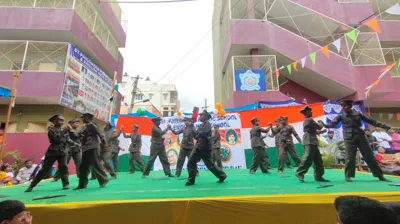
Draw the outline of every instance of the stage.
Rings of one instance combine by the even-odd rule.
[[[357,173],[353,183],[344,182],[343,170],[326,170],[325,178],[332,181],[328,183],[314,182],[311,171],[305,178],[306,183],[300,183],[294,176],[294,170],[286,169],[284,174],[278,175],[276,170],[271,170],[272,174],[263,174],[259,171],[254,175],[248,174],[248,170],[226,170],[228,177],[224,183],[217,185],[216,178],[208,171],[200,171],[200,175],[196,180],[196,185],[185,187],[186,178],[165,178],[162,172],[152,172],[148,178],[142,180],[140,171],[134,174],[120,173],[118,179],[110,181],[106,188],[100,189],[96,180],[90,182],[87,189],[79,191],[71,191],[77,184],[76,176],[70,176],[70,184],[71,190],[62,191],[60,182],[43,181],[30,193],[24,193],[27,185],[20,185],[0,188],[0,195],[9,197],[1,199],[14,199],[23,201],[34,216],[34,223],[46,224],[55,223],[59,224],[74,223],[111,223],[131,221],[141,223],[218,223],[222,222],[235,223],[255,222],[286,223],[336,223],[336,218],[333,201],[337,196],[347,194],[362,195],[384,201],[400,201],[399,187],[392,186],[385,182],[380,182],[369,173]],[[39,200],[31,200],[35,198],[52,195],[67,195],[62,197]],[[397,177],[387,176],[395,183],[400,182]],[[321,184],[332,184],[333,186],[318,188]]]

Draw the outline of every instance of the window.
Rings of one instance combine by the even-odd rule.
[[[169,111],[163,111],[163,117],[168,117],[169,115]]]
[[[137,101],[143,100],[143,94],[138,94],[136,95],[135,96],[135,100],[139,100]]]
[[[147,94],[149,95],[149,100],[152,100],[152,97],[155,95],[151,93]]]
[[[165,101],[166,100],[168,99],[168,93],[164,93],[163,96]]]
[[[47,132],[47,128],[45,127],[47,127],[45,122],[28,122],[26,129],[23,131],[26,133],[34,133]]]

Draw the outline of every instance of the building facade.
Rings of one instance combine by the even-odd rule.
[[[308,103],[321,102],[329,100],[335,101],[345,98],[363,102],[367,109],[373,114],[384,113],[395,114],[400,112],[400,74],[398,66],[394,66],[384,78],[372,90],[370,95],[367,99],[365,89],[377,80],[385,67],[398,60],[400,56],[400,17],[397,13],[398,0],[339,0],[325,1],[303,0],[216,0],[214,5],[213,22],[214,82],[216,102],[222,102],[225,107],[236,107],[260,101],[281,101],[293,98],[300,100],[307,99]],[[249,70],[266,78],[260,90],[240,89],[240,74]],[[362,24],[375,17],[382,32],[380,33]],[[318,50],[328,45],[328,57]],[[316,51],[316,61],[313,62],[309,55]],[[303,58],[307,59],[303,68],[300,64]],[[298,67],[294,68],[294,62],[298,62]],[[353,30],[353,35],[347,35]],[[277,76],[276,69],[280,69]],[[290,70],[286,65],[291,65]]]
[[[179,97],[177,89],[174,84],[160,84],[154,81],[147,77],[146,79],[139,79],[138,84],[138,89],[135,98],[134,102],[133,113],[139,108],[144,108],[148,111],[158,116],[163,117],[173,116],[175,112],[179,110],[180,103],[179,102]],[[121,114],[128,113],[128,109],[131,103],[132,95],[133,84],[135,80],[135,77],[131,77],[126,74],[122,78],[122,83],[119,84],[119,91],[122,95]],[[150,100],[147,102],[141,102],[146,99]]]
[[[126,21],[122,17],[122,12],[118,4],[113,4],[91,0],[63,0],[41,1],[22,0],[18,1],[0,1],[0,77],[0,85],[7,87],[12,87],[13,71],[22,71],[16,87],[17,94],[15,105],[12,112],[6,149],[11,150],[17,149],[23,152],[28,157],[41,158],[48,145],[47,134],[48,118],[55,113],[62,113],[67,121],[73,118],[78,118],[83,111],[88,111],[95,114],[96,122],[102,126],[109,116],[110,111],[118,113],[121,97],[117,95],[114,100],[118,102],[114,108],[110,102],[110,97],[115,71],[119,80],[121,80],[124,60],[118,49],[124,47],[126,39]],[[0,122],[3,127],[6,117],[7,99],[0,99]],[[33,148],[31,140],[36,142]]]

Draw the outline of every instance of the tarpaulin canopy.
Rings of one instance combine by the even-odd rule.
[[[11,90],[5,87],[1,86],[0,87],[0,97],[7,97],[7,98],[11,97]]]

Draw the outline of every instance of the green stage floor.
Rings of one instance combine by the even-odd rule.
[[[100,189],[97,181],[90,181],[88,188],[84,190],[78,191],[69,190],[65,191],[61,190],[61,182],[42,181],[31,193],[23,193],[28,185],[20,185],[9,187],[0,188],[0,195],[4,195],[9,197],[2,199],[11,199],[20,200],[27,204],[47,204],[69,202],[100,201],[123,200],[157,199],[178,198],[195,198],[221,196],[262,195],[297,194],[324,193],[357,192],[399,192],[399,187],[388,186],[390,183],[380,182],[370,174],[366,173],[357,173],[353,183],[344,182],[343,170],[326,170],[325,178],[331,180],[330,184],[335,185],[324,188],[316,188],[320,185],[326,183],[318,183],[313,181],[312,173],[307,174],[305,183],[300,183],[294,176],[294,170],[286,169],[284,174],[278,175],[276,170],[271,170],[272,174],[263,174],[259,171],[254,175],[248,174],[248,170],[226,170],[228,177],[223,184],[216,184],[216,178],[208,171],[200,171],[200,176],[196,180],[196,185],[188,187],[184,186],[186,179],[182,178],[163,178],[163,172],[152,172],[148,178],[142,180],[140,171],[134,174],[120,173],[118,179],[110,181],[106,188]],[[52,195],[59,195],[64,194],[68,196],[63,197],[32,201],[33,198]],[[78,182],[76,176],[70,176],[70,183],[71,189],[77,186]],[[400,183],[400,179],[393,177],[388,177],[395,183]],[[188,174],[184,171],[185,176]]]

